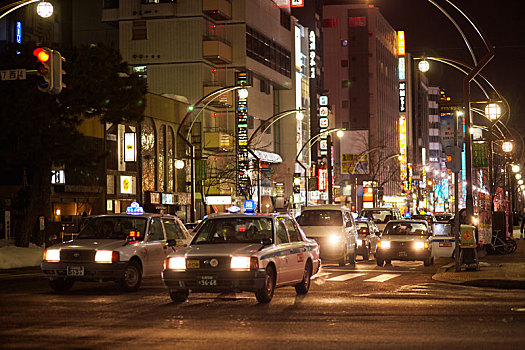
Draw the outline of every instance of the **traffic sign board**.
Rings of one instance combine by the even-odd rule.
[[[12,69],[10,70],[1,70],[0,72],[0,76],[2,81],[17,80],[25,80],[26,78],[26,69]]]

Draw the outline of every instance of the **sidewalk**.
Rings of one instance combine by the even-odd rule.
[[[461,272],[456,272],[454,262],[443,266],[431,277],[436,281],[474,286],[508,289],[525,289],[525,240],[521,239],[517,241],[518,246],[516,252],[508,255],[491,254],[479,257],[480,267],[480,271],[467,271],[463,268]]]

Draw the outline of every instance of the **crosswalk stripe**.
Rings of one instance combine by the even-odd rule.
[[[334,277],[327,279],[327,281],[344,281],[355,278],[361,276],[366,275],[362,273],[347,273],[349,274],[345,274]]]
[[[375,277],[365,280],[365,282],[384,282],[394,278],[400,276],[400,274],[382,274]]]

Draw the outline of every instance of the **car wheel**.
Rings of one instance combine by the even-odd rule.
[[[303,275],[303,278],[301,282],[295,285],[295,289],[297,294],[307,294],[309,290],[311,280],[312,270],[312,265],[310,261],[307,261]]]
[[[424,260],[424,266],[429,266],[433,265],[434,259],[433,257],[429,257],[428,259]]]
[[[52,289],[57,292],[63,292],[68,290],[71,289],[74,283],[74,280],[67,278],[58,278],[54,279],[49,279],[49,284]]]
[[[364,261],[368,261],[370,256],[370,246],[368,246],[363,255],[363,259]]]
[[[170,298],[171,298],[173,302],[184,302],[188,299],[189,293],[189,291],[187,290],[179,291],[181,290],[176,291],[172,290],[169,291]]]
[[[346,247],[342,257],[338,262],[338,264],[340,267],[344,267],[349,259],[348,251],[348,247],[347,249]]]
[[[259,303],[268,303],[272,300],[275,288],[276,278],[276,272],[272,266],[268,266],[266,269],[266,273],[264,286],[258,290],[255,294],[257,299]]]
[[[391,265],[391,260],[385,260],[385,264],[387,265]]]
[[[376,260],[377,266],[382,267],[383,267],[384,263],[384,260],[380,259],[375,258],[377,259]]]
[[[135,262],[130,262],[126,267],[124,271],[124,277],[119,282],[120,287],[125,291],[129,292],[138,290],[141,284],[142,278],[142,270],[139,265]]]

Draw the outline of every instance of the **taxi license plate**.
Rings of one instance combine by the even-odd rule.
[[[439,247],[452,247],[452,243],[450,242],[440,242],[439,245]]]
[[[196,269],[200,268],[200,261],[198,260],[187,260],[187,268],[192,268]]]
[[[217,284],[217,280],[212,276],[200,276],[202,277],[198,280],[198,284],[202,286],[216,286]]]
[[[84,276],[84,267],[82,266],[67,266],[67,275],[70,276]]]
[[[401,257],[406,257],[407,255],[408,254],[404,251],[401,251],[397,254]]]

